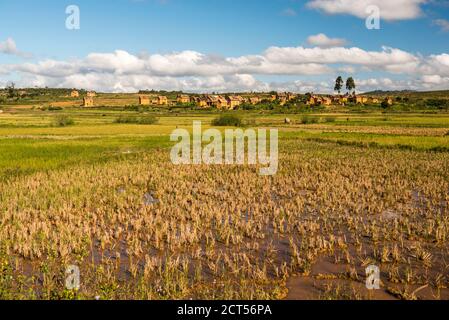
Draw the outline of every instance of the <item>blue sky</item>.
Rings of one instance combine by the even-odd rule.
[[[362,10],[353,10],[352,0],[161,0],[97,0],[49,1],[16,0],[0,2],[0,86],[13,79],[20,85],[73,85],[88,86],[107,91],[139,89],[150,86],[167,89],[171,86],[189,91],[198,91],[201,83],[219,81],[210,77],[221,76],[223,82],[242,82],[242,88],[220,84],[209,86],[210,90],[254,90],[264,88],[304,90],[314,88],[326,90],[324,83],[339,73],[355,75],[366,89],[387,86],[393,80],[395,88],[434,89],[449,87],[449,75],[446,71],[449,49],[449,0],[398,0],[396,7],[383,0],[359,0],[381,7],[381,30],[366,29]],[[153,55],[168,55],[190,51],[203,55],[200,62],[196,56],[183,57],[172,63],[179,63],[191,59],[202,65],[213,60],[215,64],[211,65],[208,71],[195,73],[194,66],[177,75],[172,69],[165,71],[146,60]],[[227,63],[226,59],[260,55],[264,60],[269,47],[286,48],[299,48],[298,55],[308,59],[296,61],[294,52],[285,57],[286,50],[277,52],[262,71],[239,66],[235,71],[221,72]],[[368,55],[355,65],[346,59],[320,63],[320,55],[332,56],[334,48],[358,48]],[[383,45],[411,55],[392,63],[391,67],[381,67],[386,62],[381,58],[375,66],[365,60],[384,52]],[[66,7],[73,4],[80,8],[80,30],[65,29]],[[317,44],[307,38],[323,33],[328,40],[339,39],[344,42],[334,46]],[[87,57],[93,53],[114,54],[118,49],[130,55],[121,55],[120,62],[112,61],[110,56],[98,56],[93,66]],[[133,72],[122,64],[132,61],[137,56],[145,72]],[[72,75],[57,69],[70,64],[74,66]],[[421,88],[417,83],[424,77],[430,85]],[[344,52],[340,50],[335,54],[352,55],[356,58],[357,52]],[[397,65],[413,63],[415,57],[418,61],[403,70]],[[273,69],[287,70],[290,64],[297,72],[284,72]],[[349,2],[346,7],[338,9],[338,1]],[[43,62],[47,62],[43,71],[37,67]],[[317,54],[317,59],[311,59],[309,54]],[[303,51],[316,47],[316,52]],[[119,72],[113,69],[118,63],[120,67]],[[98,59],[106,61],[98,66]],[[309,71],[316,67],[321,71]],[[108,60],[111,66],[105,66]]]

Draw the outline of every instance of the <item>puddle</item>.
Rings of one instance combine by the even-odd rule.
[[[347,299],[350,297],[355,298],[355,294],[359,298],[374,300],[394,300],[397,298],[386,292],[385,287],[380,290],[371,291],[367,289],[364,282],[365,276],[362,271],[363,268],[358,268],[357,273],[358,280],[351,279],[346,276],[349,269],[349,265],[343,264],[336,264],[331,261],[332,257],[326,257],[318,260],[313,266],[310,276],[301,276],[291,277],[287,282],[288,293],[287,300],[334,299]],[[334,294],[337,287],[341,290],[340,294]],[[329,287],[332,288],[329,293]]]
[[[378,290],[368,290],[364,283],[345,279],[327,279],[319,280],[309,277],[295,277],[288,280],[287,285],[289,292],[286,300],[305,300],[328,299],[346,300],[351,298],[354,299],[353,295],[356,295],[358,299],[379,300],[397,300],[397,298],[388,293],[384,289]]]

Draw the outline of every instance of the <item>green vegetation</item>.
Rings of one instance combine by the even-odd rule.
[[[64,127],[74,125],[75,123],[73,119],[67,116],[63,115],[59,116],[57,116],[54,121],[54,125],[58,127]]]
[[[340,94],[343,87],[344,82],[342,77],[340,76],[336,79],[335,88],[334,86],[334,91],[337,91],[339,95]]]
[[[301,119],[301,123],[304,124],[315,124],[319,122],[319,118],[314,116],[302,116]]]
[[[381,106],[383,109],[388,109],[390,106],[387,101],[382,101]]]
[[[239,127],[243,126],[243,123],[241,118],[235,115],[229,114],[224,114],[226,115],[222,115],[212,121],[212,125],[215,126],[232,126]]]
[[[151,115],[147,115],[149,116],[144,116],[140,117],[136,116],[120,116],[116,118],[115,122],[119,124],[132,124],[151,125],[155,124],[159,121],[158,120],[157,118]]]
[[[324,118],[324,122],[328,123],[332,123],[336,121],[336,117],[328,116]]]
[[[356,89],[356,85],[354,79],[351,77],[349,77],[346,82],[346,90],[347,88],[348,92],[350,92],[354,91]]]

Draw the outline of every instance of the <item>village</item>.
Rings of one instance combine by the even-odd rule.
[[[256,106],[265,103],[275,103],[281,106],[289,104],[302,103],[311,107],[323,106],[327,107],[336,106],[344,106],[349,104],[356,105],[377,105],[384,103],[390,106],[394,103],[393,98],[389,97],[380,98],[363,95],[358,95],[354,93],[341,95],[316,95],[312,93],[307,93],[303,95],[289,92],[279,92],[270,94],[265,93],[259,94],[243,94],[245,95],[219,94],[181,94],[177,95],[176,99],[170,99],[165,95],[157,95],[139,94],[135,104],[142,106],[162,106],[191,105],[203,109],[214,108],[219,110],[230,111],[239,109],[242,105],[249,105]],[[89,90],[83,98],[82,107],[95,107],[95,102],[96,92]],[[80,98],[80,92],[77,90],[72,90],[70,98]]]

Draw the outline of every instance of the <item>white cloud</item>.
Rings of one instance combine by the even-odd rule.
[[[103,91],[133,91],[152,88],[157,89],[207,92],[216,91],[259,91],[276,90],[285,88],[291,91],[332,91],[327,82],[303,81],[270,82],[276,75],[285,78],[312,76],[329,77],[331,81],[340,72],[357,76],[356,72],[383,72],[382,79],[360,80],[360,88],[388,87],[397,88],[440,88],[448,85],[449,69],[449,54],[422,56],[394,48],[384,47],[378,51],[368,51],[355,47],[306,48],[300,47],[271,47],[260,54],[235,57],[226,57],[204,54],[194,51],[185,51],[166,54],[155,54],[135,55],[123,50],[119,50],[109,53],[92,53],[81,59],[66,60],[45,60],[34,63],[4,64],[0,66],[0,80],[13,79],[21,79],[16,84],[24,86],[75,87]],[[403,80],[389,80],[386,74],[395,74]],[[267,80],[258,80],[258,76],[264,76]]]
[[[323,48],[336,47],[342,47],[346,45],[347,43],[348,42],[344,39],[340,38],[330,38],[324,34],[322,33],[316,35],[312,35],[308,37],[307,42],[310,45],[315,46]]]
[[[0,51],[1,53],[10,54],[14,54],[17,52],[17,48],[15,43],[13,39],[11,38],[9,38],[5,40],[7,41],[1,42],[0,43]]]
[[[186,78],[166,77],[162,77],[146,75],[120,75],[91,73],[89,74],[77,74],[62,78],[51,78],[33,75],[25,77],[18,83],[23,87],[32,87],[36,86],[41,87],[82,88],[94,90],[102,92],[135,92],[142,89],[171,90],[182,90],[188,92],[222,92],[245,91],[269,91],[270,87],[265,83],[257,80],[251,75],[242,74],[226,76],[220,75],[205,77],[190,77]]]
[[[347,48],[340,47],[336,48],[329,48],[279,47],[270,47],[265,54],[266,58],[273,63],[296,64],[304,64],[308,63],[323,64],[337,64],[360,65],[367,67],[373,70],[379,70],[397,73],[404,73],[413,72],[418,66],[420,62],[419,57],[407,52],[395,48],[383,47],[381,51],[366,51],[357,47]]]
[[[377,6],[380,10],[382,19],[391,21],[400,20],[414,19],[422,15],[421,5],[427,2],[427,0],[311,0],[307,2],[307,7],[325,12],[325,13],[334,15],[337,14],[349,14],[364,19],[368,17],[367,8],[372,5]]]
[[[433,24],[439,26],[443,32],[449,32],[449,21],[444,19],[438,19],[433,21]]]
[[[123,75],[149,75],[159,77],[184,77],[195,76],[204,77],[218,75],[250,74],[255,75],[317,75],[328,74],[334,71],[332,64],[359,65],[374,71],[386,71],[394,73],[414,73],[421,62],[420,58],[410,53],[397,49],[384,47],[381,51],[368,51],[358,48],[333,48],[271,47],[262,54],[229,58],[205,55],[199,52],[187,51],[163,55],[157,54],[141,57],[134,55],[122,50],[118,50],[113,53],[91,53],[85,59],[68,61],[45,60],[37,63],[27,63],[8,66],[9,70],[51,77],[65,77],[75,74],[86,74],[93,73]],[[439,56],[431,57],[434,64],[441,64],[444,57]]]
[[[445,79],[438,75],[426,75],[422,77],[422,81],[425,83],[430,84],[441,84],[444,80]]]
[[[31,54],[18,50],[17,46],[15,42],[12,38],[8,38],[4,41],[0,43],[0,53],[11,55],[13,55],[25,58],[30,58]]]
[[[419,86],[426,89],[430,90],[441,89],[446,89],[446,91],[449,87],[449,76],[431,75],[424,75],[418,80],[419,82]]]
[[[419,78],[411,79],[403,79],[395,80],[388,78],[378,78],[360,79],[356,79],[356,82],[359,92],[364,92],[378,90],[439,90],[448,89],[449,83],[449,77],[442,77],[438,75],[427,75]]]
[[[445,54],[436,55],[432,55],[427,58],[425,63],[423,63],[420,67],[418,72],[425,75],[429,75],[438,74],[442,76],[449,76],[449,54],[443,53]]]

